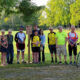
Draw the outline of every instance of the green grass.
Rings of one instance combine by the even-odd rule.
[[[45,55],[46,61],[45,65],[48,64],[50,64],[51,58],[50,53],[48,47],[47,34],[48,36],[49,31],[47,30],[45,30],[44,33],[46,37],[45,51]],[[17,65],[16,62],[17,59],[16,58],[17,48],[16,50],[16,45],[15,41],[13,42],[14,46],[14,64],[12,65],[13,66],[9,65],[10,67],[14,66],[13,67],[19,66],[17,67],[22,66],[27,66],[25,65],[24,65],[20,64],[22,65]],[[26,35],[26,42],[25,40],[26,45],[24,46],[26,46],[25,51],[25,60],[28,61],[28,50],[27,45],[28,41],[28,37],[25,31],[24,31]],[[67,60],[69,63],[69,58],[68,49],[68,45],[67,47]],[[79,39],[78,42],[80,41],[80,35],[79,37],[80,33],[79,30],[76,30],[76,31],[78,34]],[[14,37],[17,31],[13,31],[12,35],[13,33],[13,35]],[[29,66],[34,66],[36,65],[30,64],[26,64]],[[71,30],[63,30],[67,33]],[[78,46],[78,51],[79,53],[80,46]],[[31,62],[32,60],[32,51],[31,53]],[[64,63],[64,59],[62,55],[62,60]],[[59,31],[55,29],[54,31],[56,32]],[[21,55],[20,57],[20,62],[21,60]],[[7,35],[7,30],[6,33]]]

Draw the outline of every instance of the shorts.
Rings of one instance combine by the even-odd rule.
[[[7,48],[4,48],[2,45],[1,48],[1,52],[3,53],[7,53]]]
[[[51,54],[53,54],[53,51],[56,55],[56,45],[49,45],[49,49]]]
[[[72,50],[73,52],[73,53],[76,57],[77,53],[77,46],[75,44],[72,48],[71,45],[68,45],[69,56],[72,56]]]
[[[24,52],[25,48],[25,44],[16,43],[17,51],[21,51]]]
[[[40,47],[32,47],[32,52],[40,52]]]
[[[57,53],[59,57],[62,53],[65,57],[67,55],[67,51],[65,45],[58,45],[57,52]]]

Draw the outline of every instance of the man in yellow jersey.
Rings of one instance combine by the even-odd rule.
[[[65,55],[64,56],[65,64],[67,64],[66,58],[67,54],[66,47],[67,39],[67,35],[65,31],[64,33],[62,26],[59,26],[58,29],[59,30],[56,34],[56,44],[57,54],[59,57],[59,64],[63,63],[61,61],[61,54]]]
[[[51,63],[53,63],[54,62],[53,55],[53,51],[55,54],[55,62],[58,62],[57,61],[56,48],[56,44],[55,37],[56,33],[54,32],[53,31],[53,27],[51,27],[49,28],[50,32],[48,35],[48,44],[51,55]]]

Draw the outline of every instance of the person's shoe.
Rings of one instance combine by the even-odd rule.
[[[20,64],[18,61],[17,64]]]
[[[72,61],[70,61],[71,66],[72,65]]]
[[[65,63],[66,64],[68,64],[66,60]]]
[[[58,64],[62,64],[62,62],[60,60]]]
[[[74,60],[74,65],[76,65],[76,62]]]
[[[22,61],[23,64],[26,64],[26,61]]]

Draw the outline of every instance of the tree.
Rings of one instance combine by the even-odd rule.
[[[80,0],[76,0],[75,3],[71,4],[70,7],[71,18],[70,23],[73,25],[77,26],[80,22]]]
[[[64,25],[62,26],[67,25],[70,23],[70,16],[71,18],[70,11],[70,5],[75,1],[73,0],[50,0],[44,10],[44,12],[46,16],[47,17],[45,17],[42,11],[42,14],[39,19],[40,19],[40,25],[42,25],[46,24],[48,26],[53,26]]]

